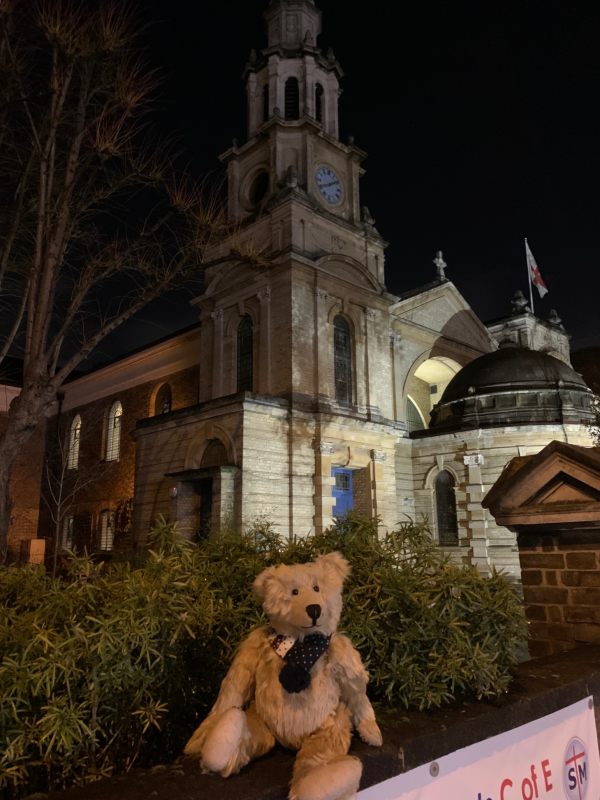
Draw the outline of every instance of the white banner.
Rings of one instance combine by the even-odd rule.
[[[600,800],[600,758],[592,698],[587,698],[547,716],[483,741],[359,792],[358,800]]]

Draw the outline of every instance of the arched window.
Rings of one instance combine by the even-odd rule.
[[[120,446],[122,413],[122,406],[119,401],[115,401],[111,407],[108,416],[106,434],[105,461],[118,461],[120,457]]]
[[[286,80],[285,87],[285,120],[298,120],[300,115],[299,106],[300,106],[299,87],[298,79],[294,77],[291,77]]]
[[[79,414],[74,417],[71,425],[70,432],[68,454],[68,460],[67,465],[68,469],[78,469],[80,440],[82,421]]]
[[[315,89],[315,117],[318,122],[321,123],[323,122],[323,107],[324,91],[323,86],[319,83],[317,83]]]
[[[156,394],[154,405],[154,416],[170,413],[172,405],[172,392],[169,384],[166,383],[161,386]]]
[[[115,511],[103,510],[100,516],[99,549],[104,552],[112,551],[114,542],[115,522]]]
[[[269,86],[267,83],[263,88],[262,98],[263,100],[263,122],[266,122],[270,118]]]
[[[349,406],[352,402],[352,344],[350,327],[346,319],[339,315],[334,318],[334,365],[335,397],[337,402],[342,405]]]
[[[440,546],[451,547],[458,546],[458,532],[455,487],[455,479],[448,470],[443,470],[436,476],[434,489],[435,493],[436,520],[437,524],[438,539]]]
[[[62,534],[62,549],[67,550],[72,550],[74,542],[74,525],[75,519],[73,515],[68,515],[63,519]]]
[[[237,391],[252,391],[253,387],[253,324],[250,315],[245,315],[242,319],[238,327],[237,340]]]

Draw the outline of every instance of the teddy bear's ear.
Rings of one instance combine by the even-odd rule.
[[[277,579],[273,568],[267,568],[260,573],[255,579],[253,585],[253,589],[256,596],[262,601],[265,599],[268,586],[273,581]]]
[[[327,570],[330,570],[340,578],[342,582],[350,575],[351,568],[347,560],[338,552],[332,552],[323,556],[319,556],[316,560],[315,563],[323,567]]]

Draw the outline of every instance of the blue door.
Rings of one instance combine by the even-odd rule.
[[[343,468],[332,468],[332,476],[335,480],[332,492],[335,502],[333,509],[333,517],[340,517],[344,515],[353,508],[353,489],[352,470]]]

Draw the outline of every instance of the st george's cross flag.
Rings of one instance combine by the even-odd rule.
[[[528,245],[527,239],[525,239],[526,258],[530,280],[532,285],[536,287],[539,293],[540,298],[542,298],[549,292],[542,277],[534,257]]]

